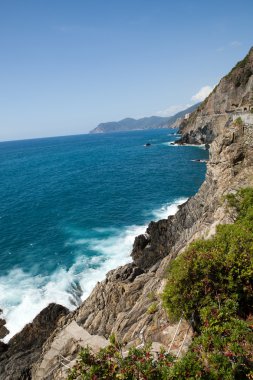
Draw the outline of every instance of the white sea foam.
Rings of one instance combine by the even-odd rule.
[[[49,277],[43,276],[31,276],[31,274],[26,273],[20,269],[13,269],[7,275],[0,278],[0,304],[4,311],[3,317],[8,321],[6,326],[11,333],[4,339],[7,341],[27,323],[31,321],[42,309],[52,302],[56,302],[73,309],[74,307],[69,290],[73,281],[73,274],[72,270],[66,271],[62,269],[53,274]]]
[[[22,329],[26,323],[30,323],[38,313],[51,302],[55,302],[63,305],[72,310],[77,306],[80,301],[86,299],[98,281],[103,280],[107,272],[119,266],[131,261],[130,255],[135,236],[145,232],[147,225],[138,226],[134,225],[119,229],[112,228],[106,229],[96,229],[97,234],[95,238],[80,238],[80,232],[66,243],[72,245],[74,250],[79,253],[76,261],[72,267],[67,270],[62,268],[49,276],[34,276],[30,273],[26,273],[19,269],[13,269],[7,275],[0,278],[0,305],[4,312],[4,317],[7,322],[6,326],[11,333],[3,340],[6,342],[16,333]],[[160,209],[154,210],[150,216],[156,220],[166,218],[170,215],[175,214],[179,205],[186,201],[186,199],[179,199],[172,203],[162,206]],[[90,257],[85,256],[85,250],[94,251],[94,256]],[[80,286],[82,290],[82,294],[80,294]]]
[[[177,140],[168,142],[161,143],[164,145],[172,147],[193,147],[202,149],[206,150],[206,148],[205,144],[198,144],[200,145],[194,144],[177,144]]]
[[[156,220],[162,219],[166,219],[168,216],[173,215],[178,211],[178,206],[186,202],[187,200],[187,198],[181,198],[177,200],[172,204],[166,204],[161,207],[161,208],[152,211],[152,215],[154,216]]]

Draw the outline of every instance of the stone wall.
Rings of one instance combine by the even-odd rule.
[[[240,117],[242,119],[243,123],[247,125],[252,125],[253,127],[253,113],[239,113],[234,115],[233,116],[233,121],[234,121]]]

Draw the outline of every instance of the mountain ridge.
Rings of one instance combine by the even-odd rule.
[[[123,119],[119,121],[116,121],[101,123],[95,128],[89,132],[90,134],[105,133],[119,132],[135,130],[141,130],[163,128],[169,128],[175,123],[177,119],[181,119],[187,114],[192,112],[198,107],[200,103],[191,106],[179,112],[174,115],[166,117],[155,116],[145,117],[138,119],[128,117]]]

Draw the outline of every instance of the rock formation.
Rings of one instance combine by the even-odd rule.
[[[231,116],[236,113],[249,112],[253,110],[253,49],[252,47],[246,57],[241,61],[222,79],[209,96],[198,108],[195,112],[191,114],[189,120],[182,124],[180,130],[182,134],[182,143],[188,143],[198,144],[203,143],[211,143],[217,135],[221,135],[230,122]]]
[[[161,305],[160,295],[166,280],[166,269],[171,261],[193,240],[199,237],[207,238],[213,234],[218,223],[230,223],[234,217],[229,213],[223,196],[245,186],[253,186],[253,125],[236,121],[235,114],[250,113],[253,97],[253,48],[249,53],[219,84],[203,104],[183,123],[181,143],[210,143],[210,158],[207,164],[206,179],[197,194],[179,207],[177,214],[166,219],[150,223],[145,234],[136,237],[132,253],[133,262],[108,273],[105,280],[97,284],[92,293],[77,310],[63,318],[57,327],[41,348],[42,344],[52,331],[56,324],[41,338],[41,333],[37,330],[38,342],[35,357],[33,357],[33,345],[22,342],[23,332],[14,337],[20,343],[15,345],[11,340],[7,353],[2,354],[0,364],[0,379],[30,379],[30,366],[33,362],[33,379],[61,379],[56,357],[43,367],[45,377],[39,377],[38,372],[42,367],[43,360],[52,352],[53,343],[68,326],[73,322],[90,334],[103,335],[106,339],[113,332],[128,344],[141,344],[148,340],[169,346],[178,327],[178,332],[171,348],[173,353],[178,351],[183,342],[183,350],[187,349],[192,333],[186,321],[179,325],[171,323]],[[57,352],[70,362],[74,360],[77,348],[76,343],[71,345],[67,342]],[[11,367],[16,367],[16,373],[29,369],[28,375],[12,377],[6,375]],[[22,358],[28,358],[29,366],[22,367],[21,362]]]
[[[5,326],[6,322],[5,320],[0,318],[0,339],[4,338],[9,332],[7,328]],[[2,310],[0,308],[0,315],[2,314]]]
[[[8,345],[3,345],[1,354],[1,345],[0,348],[0,380],[28,380],[32,379],[31,374],[31,370],[32,364],[38,360],[42,350],[42,346],[55,329],[60,322],[61,319],[68,314],[68,310],[62,306],[54,304],[50,304],[49,306],[42,310],[32,323],[26,325],[21,332],[17,334],[9,341]]]

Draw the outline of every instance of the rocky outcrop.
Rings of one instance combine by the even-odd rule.
[[[6,323],[6,321],[5,320],[0,318],[0,339],[4,338],[7,334],[8,335],[9,332],[5,325]],[[2,310],[0,308],[0,315],[2,314]]]
[[[34,366],[33,379],[53,379],[57,380],[66,378],[62,375],[66,373],[66,365],[70,367],[74,364],[80,347],[87,345],[87,339],[81,337],[88,334],[89,343],[94,348],[93,341],[98,336],[108,338],[111,333],[115,333],[117,337],[126,343],[126,351],[130,345],[140,345],[146,342],[155,342],[155,346],[168,348],[178,328],[178,331],[171,347],[171,352],[177,354],[180,350],[185,351],[191,341],[192,331],[186,320],[179,323],[169,323],[167,316],[161,305],[161,301],[159,296],[164,281],[155,275],[155,268],[146,273],[131,262],[108,273],[105,280],[97,284],[90,296],[76,311],[66,317],[63,326],[59,326],[53,333],[43,347],[43,352],[39,360]],[[73,338],[73,325],[78,334]]]
[[[105,338],[95,335],[91,335],[81,327],[74,321],[57,330],[50,339],[41,356],[42,360],[39,361],[33,369],[32,376],[33,379],[40,380],[50,377],[54,379],[61,379],[66,378],[68,371],[76,362],[76,357],[81,348],[85,348],[88,345],[95,353],[102,347],[106,347],[109,343]]]
[[[249,112],[253,88],[253,50],[252,48],[246,58],[233,69],[229,75],[224,78],[208,98],[184,123],[181,143],[210,143],[210,158],[207,164],[206,178],[198,193],[181,206],[175,215],[159,221],[150,223],[145,234],[136,238],[132,253],[133,262],[108,273],[105,280],[97,284],[92,293],[77,310],[63,318],[51,335],[48,331],[35,343],[28,339],[28,343],[22,342],[26,340],[23,332],[14,337],[19,343],[10,342],[8,349],[1,357],[0,366],[7,375],[1,379],[30,379],[31,363],[37,361],[33,367],[35,372],[46,368],[42,364],[48,358],[54,359],[51,355],[55,343],[64,330],[69,332],[68,326],[74,323],[75,329],[108,338],[112,332],[129,345],[137,345],[152,341],[170,348],[172,352],[177,353],[186,350],[192,335],[192,329],[185,320],[176,325],[169,320],[162,306],[160,295],[166,281],[166,269],[171,261],[193,240],[200,237],[207,238],[213,234],[218,223],[229,223],[233,221],[233,216],[228,210],[223,196],[245,186],[253,186],[253,125],[249,123],[237,123],[234,116],[239,112]],[[65,359],[72,362],[76,354],[77,346],[72,340],[66,339],[66,344],[60,347]],[[46,377],[40,372],[41,379],[61,379],[64,363]],[[9,375],[11,367],[15,367],[14,376]],[[25,375],[17,377],[18,370]],[[61,342],[68,336],[63,334]],[[52,322],[53,327],[58,323]],[[47,341],[41,346],[47,337]],[[25,365],[20,364],[24,361]]]
[[[22,331],[14,336],[5,347],[0,357],[0,380],[27,380],[32,379],[31,374],[31,370],[32,364],[38,360],[42,350],[42,346],[55,329],[62,318],[68,314],[68,310],[62,306],[54,304],[51,304],[42,311],[30,324],[26,325]],[[1,345],[0,347],[0,354],[1,352]]]
[[[232,74],[223,79],[201,108],[204,116],[200,115],[199,109],[190,116],[182,136],[187,142],[210,143],[210,157],[207,167],[206,179],[197,194],[180,207],[176,215],[160,221],[150,223],[145,234],[136,238],[132,253],[133,263],[109,273],[105,281],[98,284],[90,296],[73,315],[76,321],[91,333],[98,333],[108,337],[111,332],[115,332],[118,336],[127,341],[136,344],[140,343],[143,332],[146,339],[154,340],[169,345],[172,336],[167,333],[171,324],[162,308],[159,295],[163,288],[166,269],[170,261],[176,257],[192,240],[201,237],[207,238],[213,234],[217,224],[232,222],[233,216],[228,212],[224,198],[226,194],[244,186],[253,186],[253,125],[239,125],[233,121],[234,112],[222,114],[234,101],[242,96],[244,100],[239,103],[251,99],[253,80],[253,75],[249,76],[246,68],[251,67],[253,51],[252,49],[242,67],[239,63],[239,71],[246,72],[247,81],[241,78],[241,87],[234,84],[234,77],[237,77],[237,68],[231,72]],[[137,276],[129,277],[132,270],[138,271]],[[193,141],[189,140],[192,135]]]
[[[215,137],[221,134],[225,127],[229,125],[232,113],[249,112],[253,109],[253,48],[251,48],[247,56],[234,67],[229,74],[224,77],[209,96],[198,108],[195,112],[191,114],[189,120],[183,123],[180,129],[182,136],[181,142],[186,143],[211,143]]]

